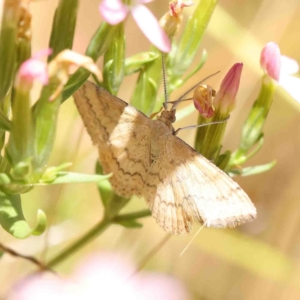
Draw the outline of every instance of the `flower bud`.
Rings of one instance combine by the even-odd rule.
[[[239,88],[240,79],[243,66],[243,64],[241,63],[237,63],[233,65],[233,66],[228,72],[222,82],[219,90],[216,95],[213,102],[214,105],[216,110],[220,112],[222,114],[227,114],[227,115],[234,109],[236,96]]]
[[[47,85],[49,80],[47,68],[47,64],[39,59],[42,57],[50,55],[52,51],[49,49],[44,49],[37,53],[31,58],[22,63],[19,69],[16,77],[15,86],[17,88],[19,88],[25,91],[29,91],[31,88],[35,79],[37,79],[43,85]]]
[[[260,60],[261,67],[262,67],[265,73],[266,73],[272,78],[277,81],[279,80],[281,63],[280,50],[277,44],[273,42],[270,42],[266,44],[262,50]]]
[[[188,1],[176,0],[169,3],[169,11],[161,18],[160,23],[161,26],[165,31],[169,37],[173,37],[178,31],[180,27],[182,22],[183,12],[184,7],[187,7],[193,5],[193,1]]]

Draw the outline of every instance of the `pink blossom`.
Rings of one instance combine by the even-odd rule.
[[[273,42],[270,42],[266,44],[262,50],[261,54],[260,61],[261,66],[268,75],[272,78],[277,81],[279,80],[281,61],[280,54],[280,50],[277,44]]]
[[[278,45],[273,42],[268,42],[264,47],[261,53],[261,65],[267,74],[274,79],[296,100],[300,103],[300,88],[299,90],[300,82],[300,78],[291,75],[299,73],[299,65],[297,61],[284,55],[280,55],[280,49]]]
[[[214,114],[215,110],[213,104],[213,97],[215,93],[211,86],[200,85],[194,90],[193,99],[194,105],[196,109],[197,109],[204,118],[211,118]]]
[[[24,87],[30,88],[33,83],[34,80],[36,79],[42,83],[40,84],[46,85],[48,84],[49,78],[47,70],[47,64],[39,59],[45,56],[49,56],[52,52],[53,51],[50,49],[44,49],[38,52],[29,59],[22,63],[18,71],[18,73],[16,79],[15,85],[18,86],[22,85]]]
[[[21,300],[44,299],[67,300],[71,299],[75,300],[94,299],[127,299],[146,300],[150,299],[163,300],[184,300],[189,298],[182,284],[176,279],[166,275],[146,272],[135,273],[135,266],[127,259],[123,256],[117,254],[107,253],[103,253],[100,255],[94,255],[80,265],[72,276],[67,279],[63,279],[51,274],[43,275],[28,278],[16,287],[9,296],[7,300]]]
[[[215,97],[213,103],[216,109],[217,110],[218,110],[222,113],[228,113],[232,111],[234,109],[235,105],[235,101],[239,86],[241,74],[243,68],[243,64],[241,63],[237,63],[233,65],[233,66],[228,72],[222,82],[220,88]]]
[[[121,0],[103,0],[99,7],[100,13],[105,21],[111,25],[115,25],[125,20],[130,11],[132,16],[142,31],[152,44],[156,46],[160,50],[164,52],[169,52],[171,49],[171,44],[167,35],[160,26],[157,20],[149,9],[142,5],[151,1],[147,0],[137,0],[133,1],[133,4],[129,5],[124,4]]]

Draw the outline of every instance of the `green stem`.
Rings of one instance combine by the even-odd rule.
[[[132,220],[149,216],[152,214],[149,210],[142,210],[142,211],[120,215],[113,218],[104,218],[101,222],[96,225],[89,231],[67,248],[55,257],[48,262],[47,267],[51,268],[55,266],[60,263],[90,242],[97,237],[111,225],[118,222],[126,220]]]
[[[147,209],[141,211],[132,213],[124,214],[117,216],[113,219],[113,222],[116,223],[123,221],[133,220],[145,217],[151,216],[151,211]]]
[[[81,237],[81,238],[64,250],[62,252],[52,259],[51,259],[47,265],[49,267],[53,267],[63,261],[78,250],[80,249],[84,246],[89,242],[94,239],[101,233],[107,229],[112,223],[113,222],[109,219],[103,219],[102,221],[95,226],[88,232]]]

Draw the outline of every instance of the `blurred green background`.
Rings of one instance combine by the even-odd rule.
[[[279,87],[275,93],[274,102],[265,127],[265,144],[260,152],[250,161],[249,165],[264,164],[276,158],[278,164],[268,173],[237,179],[257,207],[258,217],[255,221],[233,230],[203,229],[183,255],[179,256],[199,227],[195,224],[193,233],[187,236],[172,236],[145,265],[143,269],[164,272],[182,279],[194,299],[300,299],[300,293],[300,139],[300,125],[299,121],[300,105],[286,91]],[[231,116],[224,141],[224,149],[234,150],[238,144],[242,125],[259,90],[262,73],[259,63],[260,51],[268,41],[277,42],[283,54],[300,61],[300,4],[299,0],[258,0],[252,1],[220,0],[202,42],[202,47],[208,51],[208,59],[201,71],[182,88],[172,95],[174,99],[199,80],[210,74],[220,70],[220,74],[206,82],[218,90],[222,78],[235,62],[243,62],[244,66],[236,108]],[[0,239],[2,243],[24,254],[33,255],[43,259],[49,259],[99,221],[103,211],[95,184],[72,184],[60,186],[38,187],[23,196],[24,214],[33,226],[37,209],[42,208],[47,213],[50,228],[44,235],[23,240],[16,240],[0,229]],[[70,273],[78,261],[90,253],[105,250],[123,252],[139,264],[150,251],[165,238],[166,234],[151,218],[145,218],[143,228],[130,230],[119,226],[112,226],[102,235],[55,269],[64,274]],[[73,162],[72,172],[93,173],[98,154],[84,128],[73,101],[69,99],[61,107],[56,141],[50,165],[58,165],[64,162]],[[47,47],[54,13],[58,0],[32,2],[33,24],[33,52]],[[84,54],[89,40],[101,21],[98,11],[99,0],[81,1],[75,36],[74,50]],[[36,269],[32,264],[6,254],[0,263],[0,297],[18,280]],[[127,56],[148,49],[149,43],[130,17],[126,23]],[[126,101],[130,98],[136,79],[135,75],[125,79],[118,96]],[[168,1],[155,1],[147,6],[160,18],[168,10]],[[146,208],[146,203],[135,198],[125,209],[131,211]],[[195,111],[191,116],[177,123],[176,127],[195,124],[198,118]],[[193,145],[195,130],[185,130],[180,133],[181,138]],[[190,7],[184,11],[186,16],[194,10]]]

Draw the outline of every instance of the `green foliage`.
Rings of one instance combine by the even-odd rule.
[[[51,34],[49,46],[53,51],[51,55],[49,56],[48,61],[50,61],[58,54],[62,51],[66,49],[72,49],[75,30],[77,14],[79,2],[78,0],[60,0],[57,8],[55,12],[54,20],[53,21]]]
[[[31,228],[25,219],[23,213],[21,203],[21,199],[20,195],[8,195],[0,192],[0,223],[3,228],[4,229],[11,234],[16,238],[21,239],[25,238],[31,235],[31,234],[36,235],[40,235],[45,231],[46,227],[46,217],[45,213],[41,210],[38,211],[36,224],[34,228]]]

